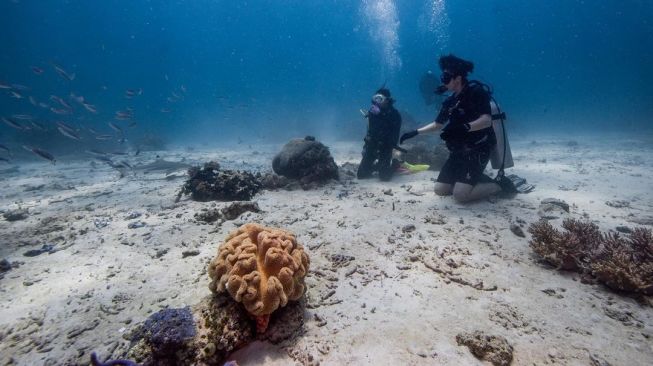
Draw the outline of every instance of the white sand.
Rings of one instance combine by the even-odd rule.
[[[206,266],[225,236],[239,225],[252,221],[294,231],[311,256],[311,272],[307,278],[308,303],[318,307],[306,310],[305,333],[285,347],[257,342],[233,355],[240,365],[268,365],[309,364],[309,357],[323,365],[443,365],[482,364],[467,349],[456,344],[455,335],[476,330],[505,337],[514,347],[514,365],[589,365],[592,353],[614,365],[653,365],[653,309],[598,285],[581,284],[577,274],[557,272],[536,261],[527,240],[510,232],[509,225],[523,219],[523,229],[538,220],[537,209],[542,198],[557,197],[572,205],[570,217],[588,217],[606,231],[621,225],[637,226],[628,220],[653,216],[653,139],[623,137],[611,142],[576,138],[577,147],[565,140],[530,137],[511,141],[517,167],[512,170],[538,186],[534,192],[511,199],[498,198],[463,206],[432,193],[434,171],[398,177],[388,184],[373,180],[336,182],[314,191],[265,191],[254,198],[264,213],[248,213],[221,226],[197,224],[192,216],[203,208],[221,206],[225,203],[197,203],[186,198],[174,205],[174,197],[184,178],[166,180],[161,172],[118,179],[115,171],[100,162],[92,169],[88,161],[61,162],[54,166],[39,162],[21,165],[19,175],[1,175],[0,209],[29,208],[30,216],[24,221],[8,222],[0,218],[0,259],[25,262],[0,279],[0,362],[24,365],[88,363],[90,351],[97,351],[103,357],[123,355],[129,343],[121,338],[124,332],[163,307],[192,305],[208,294]],[[242,146],[242,149],[184,150],[160,152],[167,159],[200,163],[214,158],[228,168],[253,168],[268,166],[279,146]],[[361,146],[353,144],[332,144],[332,151],[338,163],[358,162]],[[461,280],[496,291],[484,291],[452,281],[428,267],[450,270]],[[40,248],[46,242],[56,244],[57,252],[33,257],[22,256],[27,250]],[[332,256],[338,254],[355,258],[334,268]],[[605,203],[616,200],[628,201],[631,207],[613,208]],[[142,163],[153,160],[153,152],[136,157]],[[132,221],[145,221],[146,227],[127,229]],[[197,249],[201,254],[182,258],[182,251]],[[138,219],[125,219],[132,211],[143,214]],[[416,225],[413,232],[401,231],[408,224]],[[25,191],[43,183],[43,188]]]

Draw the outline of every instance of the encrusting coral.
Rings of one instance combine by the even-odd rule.
[[[308,271],[309,259],[303,248],[296,240],[294,234],[284,230],[266,227],[251,223],[244,225],[229,235],[219,249],[216,257],[211,261],[208,270],[211,281],[209,288],[215,293],[227,292],[238,302],[242,303],[248,312],[257,319],[257,332],[264,332],[271,313],[290,302],[300,299],[305,290],[304,279]]]
[[[568,219],[563,222],[563,227],[567,232],[560,232],[545,220],[531,224],[528,230],[533,235],[529,245],[534,251],[548,262],[560,269],[567,270],[575,270],[594,277],[609,287],[617,290],[643,293],[648,295],[653,294],[653,237],[651,229],[637,228],[630,233],[623,235],[616,233],[602,233],[596,224],[572,219]]]

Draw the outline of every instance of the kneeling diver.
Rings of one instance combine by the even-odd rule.
[[[439,113],[434,121],[416,130],[403,134],[400,139],[401,143],[422,133],[442,130],[441,137],[445,142],[450,154],[439,174],[435,188],[436,195],[453,195],[458,202],[467,202],[477,200],[502,191],[512,193],[516,192],[513,182],[501,173],[496,181],[483,173],[497,142],[497,138],[493,128],[490,95],[480,82],[468,81],[467,76],[473,69],[473,63],[451,55],[439,57],[439,66],[442,71],[440,92],[450,91],[454,93],[443,102]]]

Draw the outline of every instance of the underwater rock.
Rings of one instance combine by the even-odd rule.
[[[270,342],[275,344],[297,336],[304,327],[304,307],[302,302],[295,302],[272,315],[268,331],[264,334],[255,334],[256,322],[241,304],[235,301],[226,293],[209,295],[193,307],[173,309],[164,309],[150,316],[147,320],[124,337],[132,341],[127,357],[133,359],[141,365],[146,366],[162,365],[166,366],[205,365],[222,366],[231,352],[257,339]]]
[[[457,334],[456,339],[458,345],[463,345],[467,346],[474,356],[482,360],[491,362],[495,366],[507,366],[512,362],[513,356],[513,348],[504,337],[500,336],[487,335],[480,331],[476,331],[472,333]]]
[[[292,179],[298,179],[304,189],[311,187],[312,183],[320,184],[332,179],[339,179],[338,168],[328,148],[313,137],[309,136],[303,139],[294,139],[288,142],[277,155],[273,158],[273,169],[276,174]]]
[[[12,265],[11,264],[7,259],[3,258],[4,259],[0,260],[0,273],[2,273],[7,272],[12,269]]]
[[[281,189],[291,188],[291,180],[283,176],[278,175],[273,173],[267,173],[262,176],[260,181],[264,189],[272,190]]]
[[[127,356],[144,366],[153,365],[191,365],[195,364],[222,365],[229,353],[254,339],[254,333],[253,322],[241,305],[233,301],[228,296],[216,295],[207,297],[195,306],[178,309],[164,309],[152,315],[142,324],[129,334],[132,344]]]
[[[544,219],[556,219],[569,213],[570,207],[567,203],[561,200],[554,198],[546,198],[541,201],[538,211],[538,215]]]
[[[401,154],[401,159],[411,164],[425,164],[429,165],[429,170],[439,171],[446,161],[449,155],[449,152],[444,144],[436,144],[435,146],[431,143],[421,141],[414,144],[409,144],[405,146],[407,152]]]
[[[183,195],[190,195],[193,200],[205,202],[213,200],[224,201],[245,201],[249,200],[263,188],[258,178],[254,174],[244,171],[221,170],[219,164],[215,162],[209,162],[204,164],[204,168],[194,167],[189,169],[188,172],[189,177],[178,194],[177,200]]]
[[[342,179],[348,180],[352,180],[356,179],[359,166],[359,164],[357,163],[346,162],[339,166],[339,172]]]
[[[285,230],[264,227],[253,222],[242,226],[237,230],[229,234],[224,243],[219,247],[217,256],[209,264],[208,272],[211,279],[209,287],[213,293],[228,293],[238,302],[242,303],[250,314],[257,318],[257,332],[265,332],[270,315],[276,310],[287,305],[289,301],[299,300],[304,294],[306,287],[304,281],[309,265],[309,259],[303,248],[296,240],[295,235]]]
[[[525,238],[525,234],[520,226],[516,224],[511,224],[510,227],[510,231],[514,234],[519,237]]]
[[[16,210],[11,210],[3,213],[3,217],[8,221],[12,222],[26,219],[29,215],[28,214],[28,210],[26,209],[14,209]]]

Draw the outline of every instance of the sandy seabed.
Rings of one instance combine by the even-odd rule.
[[[558,272],[539,261],[528,246],[527,224],[537,221],[540,201],[553,196],[571,205],[568,217],[592,220],[604,230],[653,224],[653,138],[541,138],[532,136],[511,141],[516,167],[509,170],[527,178],[537,190],[510,199],[498,197],[463,206],[433,193],[435,171],[397,177],[392,182],[341,180],[312,191],[264,191],[253,197],[263,212],[245,214],[220,226],[197,222],[193,214],[225,203],[199,203],[186,198],[175,204],[175,197],[184,180],[183,170],[166,177],[165,173],[131,174],[119,180],[115,170],[99,162],[92,166],[88,159],[64,160],[54,166],[40,160],[20,165],[18,171],[0,173],[0,209],[28,208],[28,218],[10,222],[0,218],[0,258],[17,264],[0,279],[0,363],[26,365],[88,364],[92,350],[104,357],[123,357],[130,343],[121,336],[160,308],[193,305],[209,293],[206,266],[227,234],[247,221],[294,231],[312,259],[307,281],[307,303],[305,331],[290,344],[274,345],[258,341],[232,354],[241,366],[305,364],[338,365],[464,365],[485,364],[456,342],[456,335],[477,330],[505,337],[514,349],[512,365],[601,365],[653,365],[653,309],[650,298],[624,296],[599,285],[582,284],[578,274]],[[281,145],[243,146],[237,148],[185,149],[143,153],[128,160],[134,165],[151,162],[156,154],[170,160],[200,164],[214,159],[227,168],[270,170],[270,161]],[[357,143],[329,144],[337,163],[359,162],[361,146]],[[31,257],[23,255],[48,243],[56,250]],[[522,227],[527,237],[518,237],[509,228],[513,223]],[[139,228],[127,228],[133,222],[142,222]],[[551,222],[560,225],[562,217]]]

